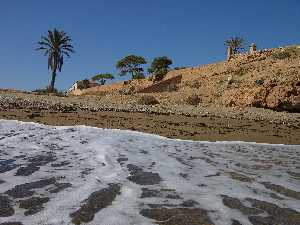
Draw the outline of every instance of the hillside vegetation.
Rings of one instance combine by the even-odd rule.
[[[234,107],[243,107],[248,106],[268,108],[280,111],[284,110],[292,112],[300,112],[300,45],[295,45],[282,48],[270,49],[255,52],[251,54],[237,54],[232,60],[197,67],[174,70],[169,71],[165,78],[159,82],[169,83],[167,87],[164,85],[159,86],[158,83],[154,83],[148,79],[135,80],[96,87],[71,93],[74,95],[102,95],[109,101],[121,103],[139,103],[138,98],[144,95],[151,95],[155,97],[160,104],[173,104],[180,105],[189,104],[191,97],[197,99],[197,104],[213,104]],[[174,77],[180,77],[180,81],[173,83]],[[145,89],[150,90],[154,85],[153,91],[144,91]]]

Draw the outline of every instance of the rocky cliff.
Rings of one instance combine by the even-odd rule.
[[[292,112],[300,112],[300,45],[295,45],[282,48],[269,49],[243,54],[236,55],[229,61],[225,61],[201,66],[170,71],[160,84],[154,84],[148,80],[136,80],[131,82],[117,83],[91,89],[84,90],[83,94],[97,94],[113,96],[124,95],[130,95],[127,99],[131,99],[147,93],[155,96],[161,104],[175,104],[179,105],[186,104],[186,99],[193,95],[197,95],[200,100],[200,104],[213,104],[234,107],[247,107],[245,106],[268,108],[279,111],[285,110]],[[180,77],[180,83],[174,78]],[[164,84],[168,84],[170,88],[166,88]],[[176,80],[173,85],[172,80]],[[153,89],[153,93],[148,92]],[[160,91],[158,87],[162,87]]]

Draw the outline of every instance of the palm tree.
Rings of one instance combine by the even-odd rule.
[[[35,50],[40,50],[45,54],[43,55],[48,56],[48,69],[51,69],[52,73],[51,82],[49,88],[51,93],[55,90],[54,88],[57,71],[61,72],[64,60],[64,55],[70,57],[70,53],[74,53],[73,47],[71,43],[71,39],[64,31],[60,31],[56,29],[52,30],[54,31],[49,30],[47,36],[42,36],[40,41],[38,43],[40,47]]]

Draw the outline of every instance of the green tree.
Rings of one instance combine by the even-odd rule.
[[[74,49],[71,43],[72,41],[70,37],[63,31],[60,31],[56,29],[52,30],[54,31],[49,30],[47,36],[42,36],[40,41],[38,42],[39,46],[36,50],[41,51],[45,54],[44,55],[48,57],[48,69],[51,69],[52,73],[51,82],[49,87],[49,91],[52,92],[54,91],[55,81],[57,75],[57,71],[61,72],[64,61],[64,56],[70,57],[70,53],[74,53]]]
[[[144,69],[140,66],[147,63],[145,59],[143,57],[134,55],[131,55],[127,56],[117,62],[116,67],[120,72],[120,76],[123,76],[128,74],[129,73],[132,77],[132,79],[139,79],[144,78],[143,70]]]
[[[243,38],[239,37],[231,37],[231,38],[227,40],[224,42],[225,46],[233,48],[232,49],[234,54],[240,53],[244,51],[245,51],[245,40]]]
[[[96,82],[98,82],[102,85],[103,85],[107,82],[106,81],[110,79],[110,80],[114,79],[114,76],[112,74],[108,73],[100,73],[102,74],[98,74],[92,77],[91,79]]]
[[[158,81],[163,79],[163,78],[167,73],[170,65],[173,63],[172,60],[165,56],[161,56],[163,57],[159,57],[155,58],[151,64],[150,69],[149,67],[148,72],[153,74],[154,76],[154,81]]]

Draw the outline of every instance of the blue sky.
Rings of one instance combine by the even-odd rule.
[[[47,69],[47,58],[35,50],[40,37],[46,34],[48,29],[58,28],[67,32],[72,38],[76,53],[70,59],[66,58],[62,73],[58,74],[56,86],[60,89],[67,89],[74,81],[90,77],[100,72],[117,74],[115,67],[117,60],[129,54],[143,55],[149,63],[154,57],[165,55],[173,59],[173,66],[192,66],[220,61],[225,58],[224,40],[232,36],[243,36],[249,43],[256,42],[259,49],[268,48],[300,43],[300,0],[254,0],[250,1],[230,0],[223,1],[212,0],[208,1],[192,0],[112,0],[108,1],[100,0],[79,1],[63,0],[45,0],[41,1],[33,0],[1,0],[0,11],[0,88],[11,88],[31,90],[37,88],[45,87],[49,83],[50,73]]]

